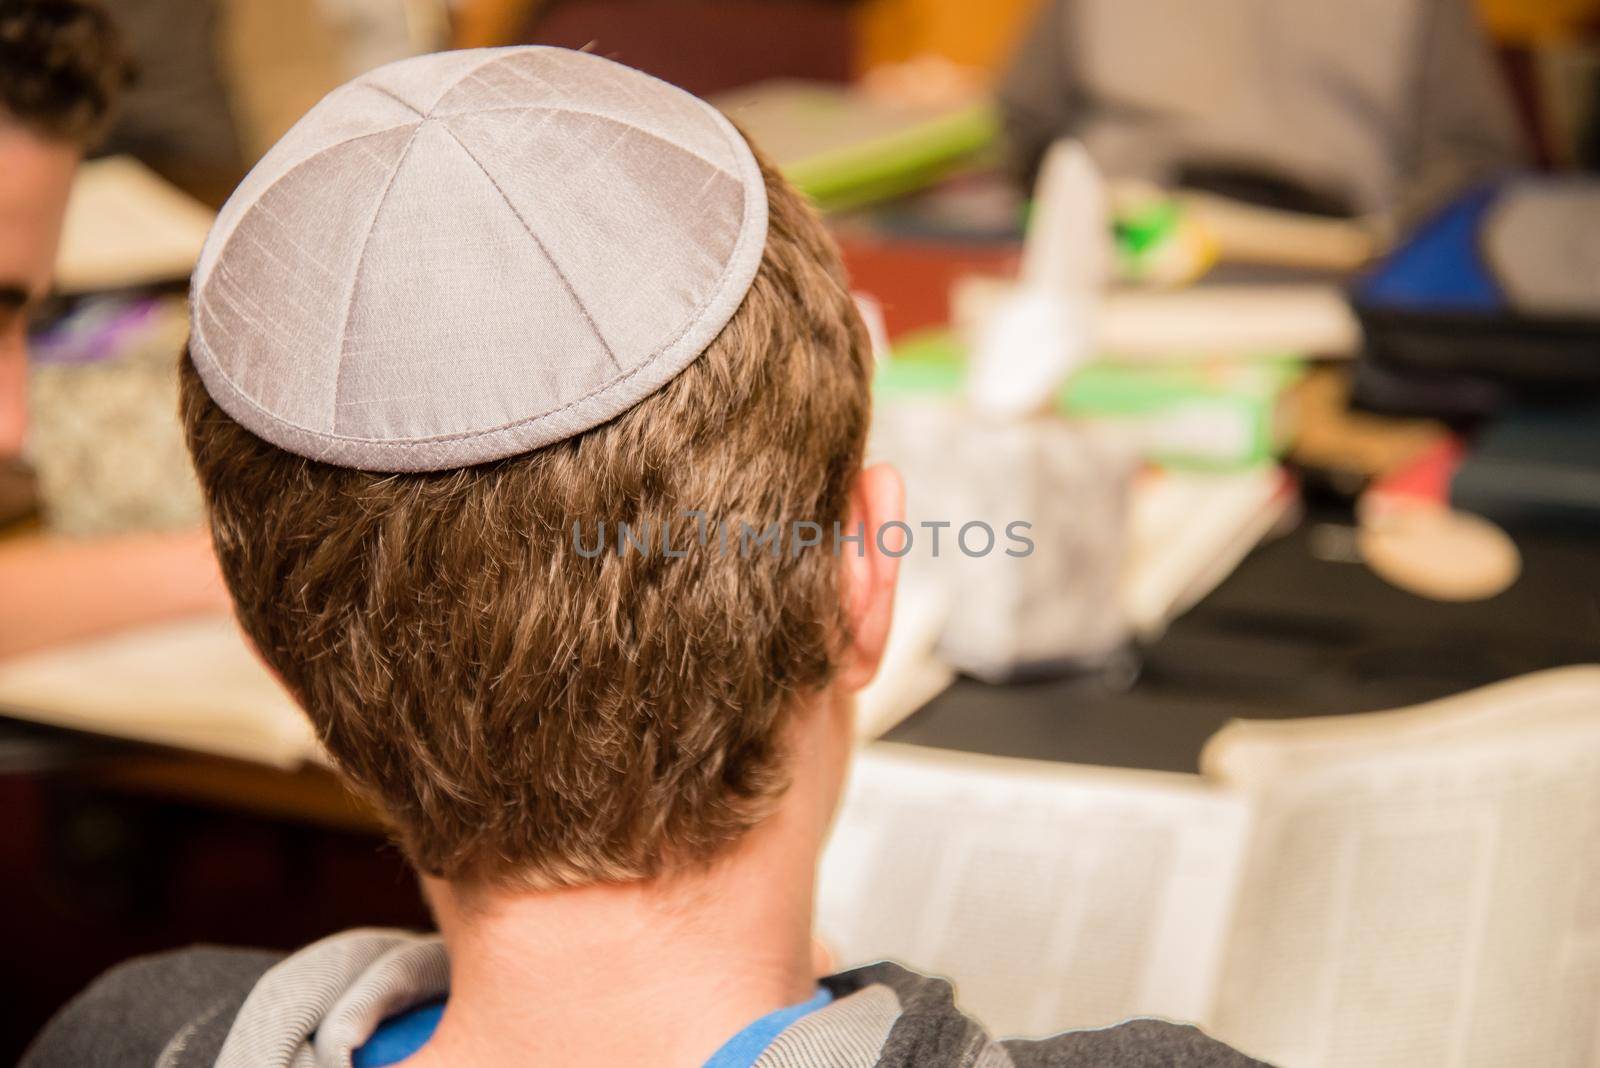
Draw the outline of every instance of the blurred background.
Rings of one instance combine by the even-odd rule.
[[[51,299],[31,325],[24,446],[0,461],[0,847],[0,940],[17,966],[0,973],[0,1061],[16,1054],[61,1002],[120,959],[199,941],[292,948],[346,926],[429,923],[416,887],[373,816],[341,790],[291,707],[227,622],[174,412],[187,276],[214,213],[249,168],[323,93],[367,69],[423,51],[523,43],[585,48],[660,76],[716,103],[826,214],[879,349],[872,450],[906,474],[914,539],[889,664],[863,703],[863,743],[967,755],[928,774],[867,760],[824,885],[824,930],[844,961],[886,953],[938,964],[973,1006],[1021,1032],[1043,1023],[1093,1026],[1145,1011],[1198,1020],[1255,1054],[1287,1064],[1600,1064],[1600,852],[1600,680],[1580,666],[1600,660],[1600,1],[1572,0],[121,0],[109,6],[138,66],[114,128],[76,178]],[[1024,827],[1013,871],[1045,898],[961,883],[961,852],[905,849],[927,830],[978,817]],[[1061,959],[1028,952],[1078,885],[1108,887],[1149,927],[1118,929],[1110,912],[1078,914]],[[868,886],[943,887],[939,916],[908,925],[851,916],[850,895]],[[1346,932],[1397,954],[1356,963],[1296,941],[1305,930]],[[974,544],[1020,520],[1036,548],[1025,558],[964,551]],[[1072,994],[1023,1012],[1008,992],[1016,977]],[[944,938],[983,911],[984,952]],[[1180,938],[1174,900],[1209,902]],[[1545,1015],[1498,1023],[1489,999]],[[1158,829],[1162,847],[1119,848]]]

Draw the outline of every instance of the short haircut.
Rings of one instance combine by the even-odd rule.
[[[809,205],[763,160],[770,219],[763,261],[742,305],[706,351],[668,385],[608,423],[527,454],[474,467],[424,474],[372,474],[302,459],[254,437],[213,403],[188,357],[182,361],[182,416],[210,516],[216,549],[244,629],[307,711],[336,765],[385,813],[404,852],[421,871],[462,882],[538,888],[636,880],[710,860],[764,816],[787,784],[785,729],[798,703],[826,687],[847,636],[836,553],[721,549],[710,534],[717,522],[758,528],[845,520],[851,486],[861,464],[869,409],[870,349],[833,244]],[[612,549],[592,556],[579,549],[621,521],[656,538],[666,522],[679,557]],[[538,350],[538,322],[529,322],[530,349]]]
[[[132,67],[113,24],[103,8],[86,0],[0,0],[0,121],[12,120],[48,139],[64,141],[87,149],[98,141],[109,126],[117,96],[131,79]]]

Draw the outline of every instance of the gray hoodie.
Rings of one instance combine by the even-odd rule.
[[[134,960],[109,971],[59,1012],[24,1055],[20,1068],[128,1068],[145,1065],[168,1068],[349,1068],[352,1054],[385,1017],[447,992],[449,965],[438,937],[364,929],[336,935],[287,957],[265,952],[199,947]],[[784,1030],[760,1057],[755,1068],[1153,1068],[1160,1066],[1239,1068],[1259,1064],[1191,1027],[1143,1018],[1100,1030],[1067,1032],[1047,1039],[996,1041],[955,1007],[947,981],[920,976],[891,963],[877,963],[823,979],[835,999]]]

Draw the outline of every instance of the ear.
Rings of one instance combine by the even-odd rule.
[[[888,638],[893,615],[895,585],[899,569],[898,554],[904,555],[906,532],[900,528],[884,529],[886,524],[904,522],[904,487],[898,471],[886,464],[877,464],[860,471],[852,489],[850,511],[845,533],[864,532],[861,544],[849,542],[840,545],[843,595],[852,638],[842,658],[839,682],[848,692],[858,690],[871,681],[881,661]]]

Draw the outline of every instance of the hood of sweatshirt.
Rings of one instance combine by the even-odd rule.
[[[357,930],[333,936],[286,957],[259,952],[200,947],[132,961],[108,972],[60,1011],[25,1054],[20,1068],[94,1068],[146,1064],[170,1068],[350,1068],[352,1056],[385,1018],[448,992],[449,963],[439,937],[386,930]],[[834,1000],[783,1029],[757,1060],[755,1068],[1146,1068],[1162,1064],[1195,1068],[1247,1068],[1260,1064],[1189,1026],[1142,1018],[1099,1030],[1071,1031],[1038,1040],[996,1040],[955,1006],[951,985],[885,961],[824,978]]]

